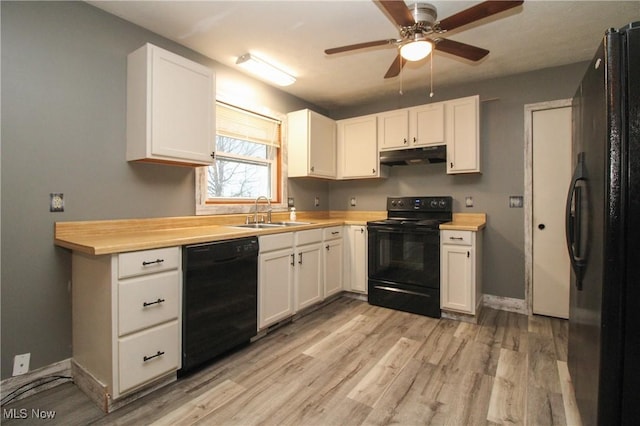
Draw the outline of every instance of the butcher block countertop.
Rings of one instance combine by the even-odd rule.
[[[439,225],[441,230],[457,230],[478,231],[484,229],[486,225],[486,213],[454,213],[452,222]]]
[[[327,212],[298,212],[297,222],[310,222],[306,224],[260,229],[233,227],[244,222],[248,214],[135,219],[67,222],[55,222],[54,241],[55,245],[91,255],[103,255],[165,247],[202,243],[250,236],[271,234],[345,225],[366,225],[367,221],[386,218],[386,211],[331,211]],[[452,222],[440,225],[440,229],[464,230],[477,231],[485,227],[486,214],[454,213]],[[274,212],[272,221],[288,221],[288,212]]]
[[[299,212],[296,221],[309,223],[300,225],[258,229],[233,227],[244,222],[248,214],[135,219],[67,222],[55,222],[54,241],[55,245],[91,255],[102,255],[157,248],[202,243],[258,235],[263,235],[353,224],[364,225],[368,221],[386,217],[386,211],[345,211],[343,212]],[[272,222],[288,221],[288,212],[273,212]]]

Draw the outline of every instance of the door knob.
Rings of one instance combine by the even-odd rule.
[[[543,230],[545,229],[545,225],[543,224],[539,224],[538,227],[538,229]]]

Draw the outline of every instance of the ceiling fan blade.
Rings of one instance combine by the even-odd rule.
[[[384,77],[385,79],[388,78],[396,77],[400,72],[402,68],[405,64],[407,61],[398,54],[395,59],[393,63],[392,63]]]
[[[468,24],[484,18],[507,10],[521,5],[524,1],[522,0],[515,0],[511,1],[486,1],[448,17],[440,21],[440,28],[448,31]]]
[[[386,45],[392,45],[397,41],[393,39],[387,39],[385,40],[380,40],[349,45],[334,48],[326,49],[324,54],[334,54],[354,50],[371,47],[381,46]]]
[[[403,1],[393,0],[374,0],[378,5],[384,9],[387,13],[394,21],[399,27],[411,26],[415,24],[415,20],[410,10]]]
[[[486,56],[489,52],[489,50],[483,49],[478,47],[455,41],[447,39],[437,39],[435,45],[435,49],[443,52],[448,53],[473,61],[478,61]]]

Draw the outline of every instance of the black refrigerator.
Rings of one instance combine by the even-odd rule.
[[[639,424],[640,420],[640,21],[617,30],[608,30],[585,74],[573,100],[573,174],[566,203],[566,227],[567,245],[572,268],[571,279],[568,348],[568,366],[583,424],[614,425]]]

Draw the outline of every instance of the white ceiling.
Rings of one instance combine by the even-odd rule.
[[[400,77],[389,79],[383,77],[398,51],[393,47],[379,47],[327,56],[324,49],[374,40],[398,38],[398,29],[372,0],[332,1],[295,0],[287,1],[216,1],[88,1],[93,5],[190,48],[234,69],[237,57],[248,52],[278,65],[297,77],[297,82],[282,89],[292,94],[327,109],[357,104],[387,96],[396,96],[400,90],[424,89],[428,94],[430,76],[428,59],[406,65]],[[477,64],[440,52],[435,53],[433,78],[435,87],[489,78],[578,62],[591,59],[606,29],[620,27],[640,18],[640,1],[527,1],[521,6],[449,32],[447,38],[488,49],[491,53]],[[438,9],[438,18],[442,19],[480,2],[477,1],[449,1],[430,1]]]

